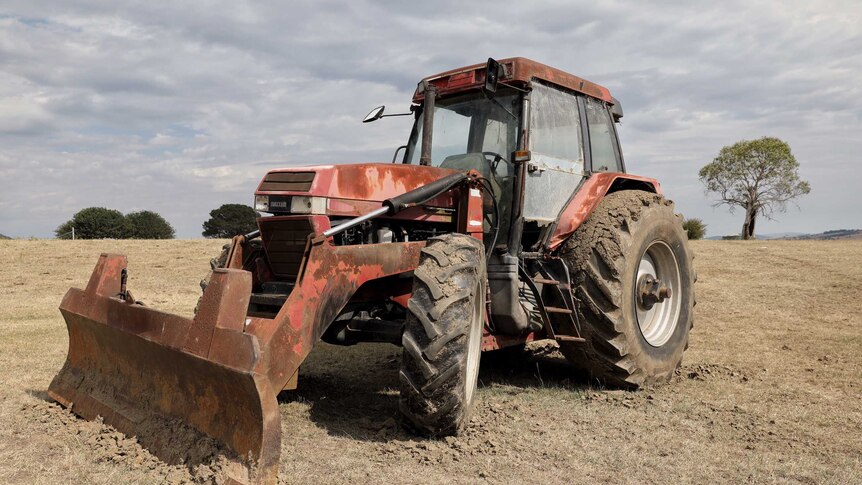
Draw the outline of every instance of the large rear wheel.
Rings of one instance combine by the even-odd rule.
[[[475,400],[484,323],[486,287],[486,273],[483,246],[477,239],[461,234],[447,234],[429,240],[428,245],[422,251],[419,264],[414,273],[414,289],[408,304],[408,315],[402,339],[403,349],[400,376],[400,409],[407,425],[420,434],[431,436],[456,435],[468,421]]]
[[[681,362],[694,319],[694,283],[696,279],[686,235],[679,216],[674,214],[672,203],[659,195],[641,191],[622,191],[607,195],[590,216],[563,247],[562,256],[569,266],[585,343],[561,343],[561,350],[568,359],[602,383],[620,387],[635,388],[668,380]]]

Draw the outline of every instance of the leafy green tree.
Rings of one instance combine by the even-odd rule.
[[[72,226],[75,230],[75,237],[81,239],[120,239],[125,238],[128,231],[127,222],[122,213],[116,210],[99,207],[91,207],[80,210],[68,221],[59,226],[55,231],[56,237],[62,239],[72,239]]]
[[[209,238],[227,238],[242,234],[249,233],[257,229],[256,219],[261,216],[250,207],[242,204],[225,204],[210,212],[210,218],[203,223],[203,230],[202,235]]]
[[[172,226],[160,215],[152,211],[144,210],[130,213],[125,216],[127,224],[127,232],[124,238],[133,239],[173,239],[175,236],[175,232]]]
[[[713,206],[728,205],[732,214],[737,206],[745,209],[745,217],[742,229],[742,239],[753,239],[755,235],[755,222],[758,214],[772,220],[776,211],[785,212],[787,203],[810,192],[810,185],[799,178],[798,172],[799,164],[791,152],[789,145],[780,139],[771,137],[764,137],[759,139],[750,141],[744,140],[722,148],[718,156],[699,171],[699,176],[708,193],[715,192],[719,198]]]
[[[706,233],[706,229],[707,225],[703,223],[702,219],[693,218],[691,219],[687,219],[683,222],[683,226],[686,231],[689,240],[698,240],[703,239]]]
[[[58,226],[54,231],[57,239],[72,239],[74,221],[71,219]]]

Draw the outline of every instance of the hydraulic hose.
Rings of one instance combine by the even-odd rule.
[[[469,178],[467,172],[459,172],[442,178],[423,186],[400,195],[383,201],[383,207],[362,216],[347,221],[324,232],[322,237],[330,237],[373,218],[385,215],[393,215],[403,210],[423,203],[438,196]]]
[[[389,208],[388,215],[393,215],[403,210],[423,203],[449,190],[467,179],[467,172],[459,172],[442,178],[428,184],[395,197],[384,200],[383,205]]]

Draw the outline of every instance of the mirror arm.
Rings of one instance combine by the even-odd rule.
[[[397,148],[394,154],[392,159],[392,163],[396,163],[397,158],[398,154],[402,149],[406,150],[408,147],[408,145],[402,145]]]

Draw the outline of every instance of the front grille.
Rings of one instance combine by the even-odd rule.
[[[264,180],[259,189],[261,191],[283,191],[306,192],[310,189],[316,172],[274,172],[266,175]]]
[[[267,224],[261,224],[262,235],[268,260],[273,273],[280,278],[291,279],[295,278],[299,271],[307,239],[313,230],[309,219],[273,221]]]

